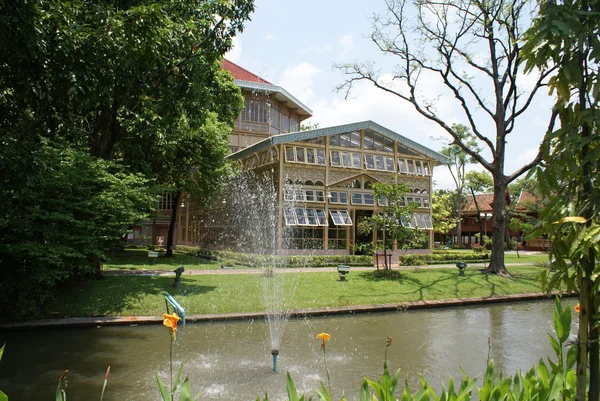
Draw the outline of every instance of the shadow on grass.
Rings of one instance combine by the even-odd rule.
[[[179,254],[175,252],[172,257],[165,257],[163,253],[159,253],[158,258],[148,258],[148,250],[142,249],[126,249],[125,251],[107,255],[107,260],[105,264],[105,268],[111,270],[139,270],[138,266],[149,270],[153,269],[162,270],[173,269],[182,265],[187,266],[210,265],[218,266],[220,262],[206,259],[193,257],[185,254]]]
[[[107,316],[112,315],[138,315],[149,314],[160,316],[166,308],[163,296],[169,293],[178,300],[187,295],[202,294],[215,290],[215,286],[200,285],[197,281],[182,280],[181,286],[174,288],[174,278],[157,276],[145,277],[132,277],[110,276],[103,279],[76,285],[63,289],[59,295],[57,301],[44,308],[45,317]]]

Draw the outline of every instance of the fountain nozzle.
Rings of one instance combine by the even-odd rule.
[[[279,354],[279,350],[274,349],[274,350],[271,351],[271,354],[273,358],[273,372],[276,373],[277,373],[277,358]]]

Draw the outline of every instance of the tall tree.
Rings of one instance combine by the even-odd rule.
[[[458,217],[456,213],[457,208],[456,193],[452,193],[445,190],[435,190],[432,195],[432,222],[434,231],[443,235],[446,235],[460,224],[462,217]],[[458,231],[458,238],[460,238],[460,231]]]
[[[458,243],[462,245],[462,240],[461,236],[462,230],[462,211],[464,200],[464,194],[466,175],[466,166],[476,162],[473,158],[459,146],[453,143],[442,148],[440,153],[447,157],[449,161],[447,166],[455,184],[456,192],[456,201],[457,205],[456,216],[458,220],[456,224],[456,228]],[[469,130],[467,126],[460,124],[453,124],[451,127],[468,147],[476,151],[480,151],[477,139]]]
[[[543,143],[543,164],[537,169],[539,182],[545,192],[554,194],[542,215],[546,224],[544,228],[553,241],[552,255],[555,259],[556,274],[552,278],[550,285],[566,284],[568,290],[578,290],[580,307],[577,348],[576,397],[578,401],[600,399],[600,337],[599,333],[600,279],[598,272],[598,258],[600,248],[600,154],[600,0],[581,0],[567,1],[541,0],[539,15],[527,34],[524,55],[528,70],[545,69],[551,66],[557,66],[557,72],[549,83],[551,91],[556,93],[558,98],[554,108],[555,113],[550,122],[550,129]],[[556,115],[560,116],[560,127],[555,127]],[[587,382],[589,365],[589,387]]]
[[[540,156],[510,174],[505,173],[506,140],[515,128],[519,116],[523,114],[532,101],[539,88],[543,86],[553,67],[541,70],[530,93],[524,94],[520,86],[522,69],[521,42],[523,35],[521,24],[527,20],[531,2],[524,0],[494,0],[490,1],[470,0],[426,0],[414,2],[406,0],[386,0],[387,15],[373,19],[374,30],[370,38],[384,54],[396,57],[399,62],[390,81],[383,78],[372,63],[336,65],[349,77],[339,88],[349,92],[355,82],[365,80],[411,104],[420,115],[436,123],[452,137],[455,143],[493,175],[494,183],[494,202],[493,233],[504,233],[507,222],[504,196],[508,184],[536,164]],[[472,132],[491,155],[489,159],[465,142],[454,128],[441,117],[435,103],[438,97],[450,94],[460,109]],[[505,274],[503,235],[493,235],[491,269],[498,274]],[[445,91],[431,94],[431,82],[437,81],[444,85]]]

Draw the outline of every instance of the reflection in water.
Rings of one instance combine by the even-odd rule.
[[[459,365],[470,375],[482,373],[485,369],[489,337],[492,345],[491,353],[498,369],[510,374],[519,369],[528,369],[542,357],[553,354],[546,335],[552,331],[552,301],[474,307],[290,320],[281,347],[286,351],[279,357],[279,373],[273,375],[267,331],[263,321],[201,324],[190,324],[178,332],[178,340],[174,350],[175,368],[183,361],[194,392],[202,392],[201,400],[254,400],[268,391],[269,399],[278,400],[285,398],[285,371],[291,372],[300,391],[312,393],[326,377],[320,343],[315,337],[320,332],[331,333],[332,339],[327,343],[328,360],[335,399],[344,391],[350,400],[356,400],[363,377],[378,378],[382,370],[386,337],[393,336],[393,344],[388,350],[388,363],[392,371],[400,367],[412,385],[417,385],[419,371],[436,388],[450,376],[460,379]],[[159,400],[155,376],[156,368],[164,380],[168,381],[169,332],[163,326],[111,327],[0,332],[0,344],[7,342],[4,358],[0,363],[0,387],[12,401],[46,399],[51,398],[63,369],[69,369],[69,400],[86,400],[99,397],[106,367],[111,365],[111,374],[104,400]]]

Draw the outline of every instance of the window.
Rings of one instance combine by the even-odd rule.
[[[324,191],[316,191],[316,202],[324,202]]]
[[[296,132],[299,130],[299,126],[298,121],[293,118],[290,118],[290,123],[289,121],[290,127],[290,132]]]
[[[350,153],[348,152],[341,152],[342,159],[342,163],[343,167],[350,168],[352,167],[352,163]]]
[[[367,205],[374,206],[375,202],[374,201],[374,195],[369,193],[365,193],[364,195],[363,193],[364,204]]]
[[[329,212],[333,222],[335,225],[342,226],[346,225],[347,226],[352,225],[352,221],[350,218],[347,210],[330,210]]]
[[[375,169],[374,155],[365,155],[365,165],[366,169]]]
[[[314,185],[317,186],[324,186],[323,182],[321,181],[315,181]]]
[[[306,202],[315,202],[315,191],[311,190],[306,190],[305,192],[305,196]]]
[[[306,180],[304,183],[304,185],[308,186],[312,186],[314,185],[312,181],[310,180]]]
[[[241,116],[242,121],[256,122],[265,123],[267,122],[267,105],[265,102],[259,101],[246,100]]]
[[[330,151],[330,160],[331,166],[339,166],[341,165],[340,158],[340,152],[338,151]]]
[[[334,204],[347,204],[347,193],[345,192],[330,192],[329,203]]]
[[[351,188],[356,188],[360,189],[361,187],[361,181],[357,179],[351,181]]]
[[[346,249],[347,241],[346,242],[347,234],[347,227],[343,226],[330,225],[328,231],[328,249]]]
[[[377,202],[379,206],[388,206],[389,204],[389,203],[388,199],[384,196],[380,196]]]
[[[328,220],[323,209],[315,209],[316,211],[317,216],[318,220],[318,224],[322,226],[328,226]]]
[[[413,228],[415,227],[412,218],[407,218],[403,216],[401,216],[400,219],[403,226],[409,228]]]
[[[324,229],[320,227],[303,226],[305,227],[295,227],[287,229],[283,245],[284,249],[323,249],[323,243]]]
[[[306,209],[306,213],[308,225],[318,225],[318,221],[315,209],[309,208],[310,209]]]
[[[409,173],[414,174],[415,172],[415,168],[414,161],[412,160],[407,160],[408,170]]]
[[[401,173],[405,173],[407,172],[406,161],[404,159],[400,159],[398,160],[399,172]]]
[[[280,124],[280,130],[283,132],[289,132],[290,119],[288,115],[281,113]]]
[[[413,156],[420,156],[418,155],[420,154],[413,150],[408,148],[405,146],[398,143],[397,147],[398,153]]]
[[[385,158],[386,164],[386,170],[392,172],[396,171],[395,170],[394,165],[394,159],[391,157],[387,157]]]
[[[430,206],[429,197],[425,197],[424,199],[423,197],[423,207],[425,208],[429,208]]]
[[[351,194],[351,203],[354,205],[362,205],[363,203],[363,198],[361,193],[355,193]]]
[[[173,196],[171,193],[163,193],[161,198],[159,202],[158,209],[161,210],[173,210],[173,206],[174,201]]]
[[[425,175],[430,175],[430,171],[429,164],[428,162],[423,162],[423,170]]]
[[[285,149],[285,161],[288,162],[295,162],[295,154],[293,146],[286,146]]]
[[[297,147],[295,148],[296,152],[296,162],[299,163],[304,163],[305,161],[305,155],[304,151],[305,149],[301,147]]]
[[[416,173],[419,174],[423,174],[423,171],[421,161],[417,161],[419,160],[415,161],[416,169]]]
[[[286,225],[290,226],[294,226],[297,225],[296,216],[293,210],[289,208],[285,208],[284,211],[284,217]]]
[[[295,211],[296,216],[298,225],[308,225],[308,222],[306,214],[306,209],[300,208],[296,208]]]
[[[294,199],[294,190],[290,188],[285,188],[284,191],[284,200],[287,201],[293,201]]]
[[[317,164],[321,165],[325,165],[325,151],[322,149],[317,149]]]
[[[352,167],[355,168],[361,168],[361,154],[359,153],[352,153]]]
[[[305,196],[304,190],[300,189],[297,189],[293,192],[295,192],[295,201],[303,201],[305,200]]]
[[[378,155],[375,158],[375,166],[377,170],[385,170],[384,160],[384,156]]]
[[[306,162],[310,164],[314,164],[316,163],[315,154],[315,149],[309,148],[307,149],[306,150]]]
[[[271,106],[270,113],[271,126],[276,127],[278,130],[279,128],[279,116],[280,114],[278,110],[273,106]]]
[[[363,186],[364,189],[372,189],[373,183],[371,181],[365,180]]]

